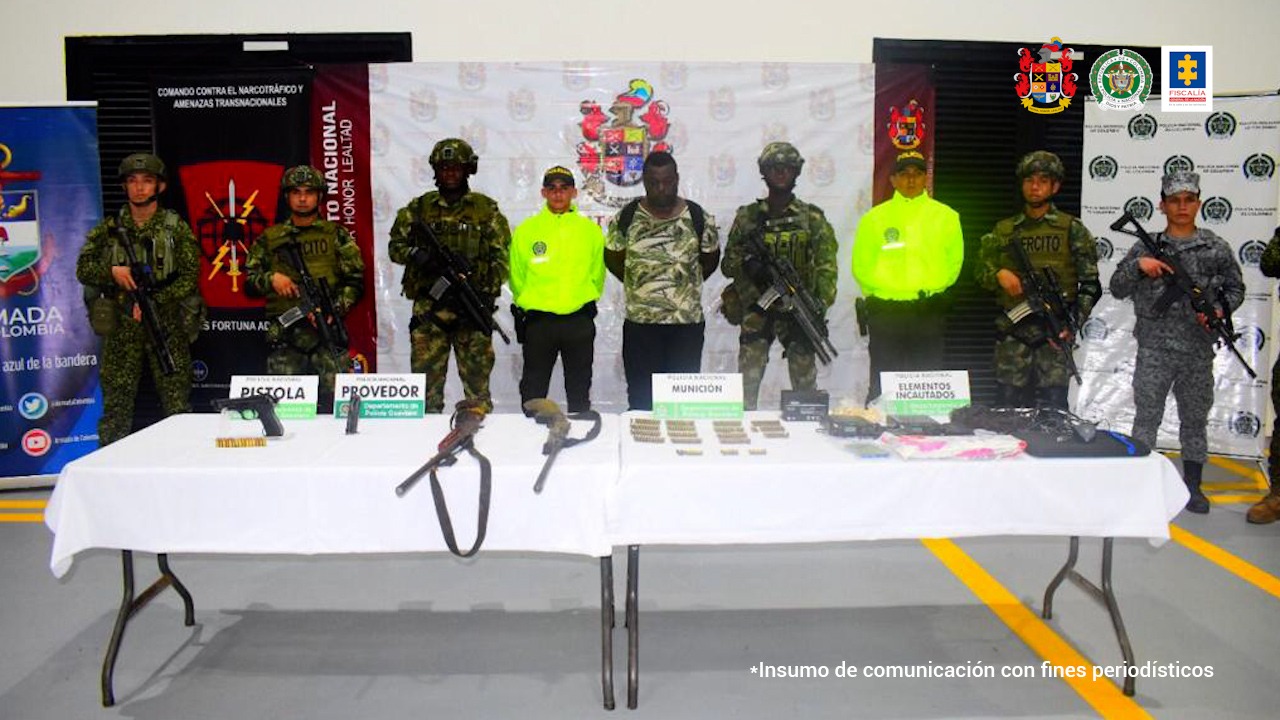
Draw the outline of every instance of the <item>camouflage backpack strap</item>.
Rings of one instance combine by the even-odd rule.
[[[690,211],[693,227],[696,236],[700,241],[706,226],[706,214],[704,209],[698,204],[690,200],[685,200]]]
[[[618,229],[621,236],[625,238],[632,223],[637,210],[641,201],[640,198],[636,198],[626,204],[619,213],[618,220]]]
[[[636,198],[623,207],[618,216],[618,231],[625,238],[641,202],[641,198]],[[685,200],[690,211],[693,227],[696,235],[700,240],[706,227],[706,214],[704,209],[693,201]]]

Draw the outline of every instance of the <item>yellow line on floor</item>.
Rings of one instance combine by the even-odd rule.
[[[1171,539],[1249,583],[1280,599],[1280,579],[1221,548],[1175,525],[1170,524]]]
[[[1245,491],[1253,493],[1258,493],[1258,488],[1255,482],[1222,482],[1204,481],[1202,484],[1202,489],[1207,492],[1224,491]]]
[[[1227,470],[1233,473],[1253,480],[1255,484],[1254,489],[1265,494],[1269,488],[1266,476],[1258,468],[1243,464],[1224,457],[1209,456],[1209,463]]]
[[[1221,493],[1217,494],[1209,493],[1205,495],[1213,504],[1233,504],[1238,503],[1253,504],[1261,500],[1264,496],[1260,493],[1242,494],[1233,494]]]
[[[44,523],[44,515],[41,513],[0,513],[0,523]]]
[[[1151,718],[1149,714],[1131,698],[1124,696],[1121,690],[1112,680],[1105,678],[1093,679],[1093,663],[1083,656],[1005,588],[980,565],[951,540],[935,539],[921,542],[1005,624],[1041,658],[1060,668],[1087,667],[1086,677],[1063,677],[1064,681],[1099,713],[1102,718]]]
[[[48,500],[42,499],[34,500],[0,500],[0,509],[44,509],[48,505]]]

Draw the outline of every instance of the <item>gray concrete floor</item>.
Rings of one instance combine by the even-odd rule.
[[[127,632],[116,674],[117,707],[100,708],[97,676],[121,590],[117,553],[84,553],[66,578],[56,581],[47,569],[51,535],[40,523],[0,523],[0,720],[103,718],[158,720],[214,718],[560,718],[572,717],[697,718],[1080,718],[1101,716],[1064,681],[1037,677],[1009,679],[762,679],[749,672],[753,665],[941,665],[1040,666],[1041,659],[919,542],[642,550],[640,709],[626,710],[625,629],[614,632],[618,710],[603,711],[599,681],[599,563],[568,556],[494,555],[463,562],[439,556],[318,558],[173,556],[173,568],[195,594],[197,627],[183,628],[178,597],[169,592],[138,614]],[[1280,709],[1280,600],[1173,541],[1158,549],[1141,540],[1117,542],[1115,586],[1138,660],[1213,667],[1212,679],[1139,679],[1136,702],[1154,718],[1276,718]],[[956,543],[1037,615],[1044,587],[1066,555],[1066,539],[985,538]],[[1216,505],[1207,518],[1182,514],[1174,523],[1270,574],[1280,577],[1280,526],[1247,526],[1242,505]],[[1122,661],[1106,613],[1072,585],[1060,589],[1050,627],[1098,666]],[[625,548],[614,554],[619,611],[626,571]],[[1097,544],[1086,541],[1081,565],[1096,575]],[[48,497],[45,491],[0,493],[0,500]],[[1244,480],[1211,467],[1208,482]],[[155,571],[150,556],[141,556],[140,579]]]

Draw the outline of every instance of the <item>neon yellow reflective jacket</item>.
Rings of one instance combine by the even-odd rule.
[[[872,208],[859,221],[853,250],[852,271],[864,296],[893,300],[908,300],[944,291],[957,281],[962,265],[964,252],[963,237],[958,213],[924,193],[911,200],[895,191],[893,198]]]
[[[516,305],[523,309],[562,314],[572,313],[587,303],[599,299],[603,288],[605,270],[603,261],[604,235],[598,224],[577,211],[576,204],[563,214],[554,214],[544,205],[540,212],[526,219],[514,231],[510,247],[510,271],[509,284]]]

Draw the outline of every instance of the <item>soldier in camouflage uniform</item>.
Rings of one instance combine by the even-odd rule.
[[[702,282],[714,272],[720,258],[718,231],[713,217],[695,203],[678,197],[679,172],[673,155],[660,150],[646,156],[642,177],[646,195],[623,208],[610,222],[606,236],[605,264],[610,273],[624,283],[627,313],[623,328],[623,362],[626,375],[629,409],[652,410],[652,375],[656,373],[699,373],[705,326],[702,304]]]
[[[813,297],[825,309],[833,304],[836,294],[838,244],[821,208],[795,198],[794,189],[805,160],[791,143],[774,142],[767,145],[758,159],[758,166],[768,191],[767,197],[739,207],[727,240],[721,272],[733,281],[723,297],[722,309],[730,323],[741,325],[738,366],[743,378],[744,405],[749,411],[756,408],[759,389],[769,358],[770,348],[776,337],[782,345],[787,360],[792,390],[812,390],[816,389],[816,358],[814,350],[801,329],[782,310],[763,311],[756,303],[768,281],[763,259],[754,256],[747,246],[748,238],[759,233],[768,251],[790,261]]]
[[[90,231],[78,258],[76,275],[84,287],[92,327],[102,338],[100,377],[104,410],[97,429],[101,447],[128,435],[133,425],[134,403],[144,366],[149,368],[165,415],[190,412],[189,396],[192,379],[190,347],[202,325],[204,306],[198,287],[199,250],[189,226],[175,212],[158,207],[158,197],[167,187],[164,163],[153,154],[137,153],[124,158],[118,172],[129,202],[115,215],[107,217]],[[131,273],[120,229],[126,229],[139,262],[151,267],[156,283],[153,298],[161,328],[176,370],[170,375],[161,371],[155,348],[141,321],[141,313],[130,294],[140,280]]]
[[[327,283],[338,323],[363,296],[364,264],[358,247],[345,227],[318,217],[328,185],[321,172],[311,166],[298,166],[285,171],[281,181],[281,191],[285,194],[290,213],[289,219],[266,229],[259,241],[252,246],[246,264],[248,294],[266,298],[266,314],[269,321],[267,371],[272,374],[319,374],[319,405],[321,413],[328,411],[333,405],[335,374],[353,371],[351,357],[346,347],[326,347],[316,324],[325,320],[314,316],[298,320],[285,328],[280,321],[282,313],[298,306],[300,299],[301,276],[282,250],[283,246],[296,242],[308,272],[317,284]]]
[[[1162,313],[1156,305],[1171,284],[1172,267],[1148,254],[1145,244],[1136,242],[1110,279],[1110,290],[1115,299],[1133,298],[1136,319],[1133,333],[1139,345],[1132,382],[1136,409],[1132,435],[1154,449],[1168,394],[1171,387],[1177,404],[1184,479],[1191,494],[1187,510],[1207,514],[1210,504],[1200,489],[1203,466],[1207,458],[1207,420],[1213,401],[1215,337],[1208,329],[1204,317],[1196,315],[1186,295],[1181,295]],[[1199,174],[1181,171],[1163,176],[1160,208],[1167,218],[1167,229],[1156,237],[1177,260],[1200,288],[1220,303],[1219,317],[1234,310],[1243,302],[1245,291],[1241,269],[1228,243],[1209,230],[1195,227],[1200,205]]]
[[[481,403],[486,413],[493,408],[488,385],[495,358],[492,335],[476,327],[456,303],[456,293],[450,290],[434,300],[429,292],[440,277],[440,259],[416,224],[425,223],[441,243],[471,264],[470,282],[490,314],[496,307],[496,300],[508,275],[509,225],[494,199],[469,189],[468,178],[477,172],[478,158],[471,146],[461,139],[449,138],[436,143],[429,157],[438,189],[416,198],[398,212],[390,233],[388,248],[391,261],[406,266],[403,281],[403,294],[414,302],[411,326],[411,370],[427,376],[426,411],[437,413],[443,411],[445,376],[452,347],[466,398]]]
[[[1022,279],[1007,246],[1016,233],[1035,269],[1052,268],[1057,275],[1067,302],[1073,305],[1079,323],[1084,324],[1101,293],[1095,241],[1080,220],[1056,208],[1051,201],[1060,188],[1065,172],[1062,162],[1055,154],[1044,151],[1035,151],[1023,156],[1016,170],[1025,204],[1022,212],[999,222],[981,241],[975,279],[980,286],[996,292],[1000,308],[1007,311],[1022,302]],[[1056,341],[1072,342],[1069,331],[1064,330],[1060,338],[1051,338],[1033,348],[1012,334],[997,341],[995,356],[995,371],[1000,405],[1015,407],[1039,404],[1068,408],[1069,369]]]
[[[1268,524],[1280,519],[1280,356],[1272,368],[1270,393],[1274,412],[1278,420],[1273,423],[1268,461],[1268,472],[1271,488],[1267,496],[1250,508],[1246,516],[1248,522],[1256,524]],[[1280,277],[1280,227],[1277,227],[1261,258],[1260,267],[1263,274],[1268,277]]]

